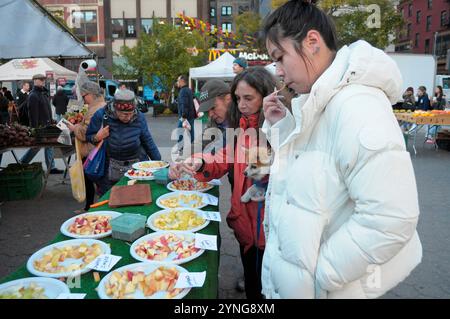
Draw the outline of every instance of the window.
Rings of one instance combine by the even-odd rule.
[[[215,17],[216,15],[216,9],[215,8],[211,8],[210,15],[211,17]]]
[[[416,33],[415,38],[415,47],[418,47],[419,45],[419,33]]]
[[[222,31],[225,32],[227,31],[230,32],[232,31],[232,24],[230,23],[222,23]]]
[[[123,19],[111,19],[112,25],[111,30],[112,34],[112,38],[115,39],[123,38],[124,37],[123,30]]]
[[[419,24],[420,24],[421,18],[421,11],[419,11],[421,10],[417,11],[416,16],[416,23]]]
[[[411,31],[412,25],[409,23],[407,26],[407,38],[409,39],[411,36]]]
[[[432,0],[428,0],[427,3],[427,7],[428,9],[432,9]]]
[[[447,11],[442,11],[441,14],[441,26],[446,26],[447,24]]]
[[[72,11],[72,20],[73,32],[82,42],[89,43],[98,43],[97,20],[97,12],[93,10],[87,10],[83,11]]]
[[[425,52],[426,54],[430,53],[430,39],[426,39],[425,42]]]
[[[432,18],[431,16],[427,16],[426,26],[426,30],[428,33],[431,29]]]
[[[135,38],[136,36],[136,19],[125,19],[125,37],[128,38]]]
[[[211,29],[210,29],[213,34],[216,30],[216,25],[212,24],[210,25]]]
[[[153,19],[141,19],[141,30],[147,34],[151,34],[150,33],[152,29],[153,23]]]
[[[408,9],[408,16],[411,17],[412,15],[412,10],[413,12],[412,8],[413,10],[412,5],[412,4],[409,4]]]
[[[222,6],[222,16],[231,16],[232,14],[232,6]]]

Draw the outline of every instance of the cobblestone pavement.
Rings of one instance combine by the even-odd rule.
[[[436,151],[429,146],[419,146],[417,157],[412,156],[418,186],[421,214],[418,226],[418,230],[424,250],[422,262],[404,282],[384,296],[383,298],[450,298],[450,165],[450,152]],[[29,201],[6,202],[0,207],[2,215],[0,222],[0,278],[9,274],[26,261],[31,254],[54,238],[62,222],[73,215],[72,211],[82,206],[72,198],[70,184],[61,184],[61,175],[52,175],[41,199]],[[235,290],[236,283],[243,273],[237,241],[225,222],[225,218],[230,206],[230,186],[226,178],[222,178],[223,185],[219,187],[221,195],[219,208],[221,212],[223,221],[220,227],[222,241],[219,277],[219,298],[245,298],[245,294]],[[154,118],[148,115],[148,121],[151,132],[165,159],[170,159],[172,142],[169,138],[171,129],[175,127],[177,119],[173,117],[162,117]],[[2,161],[3,166],[13,161],[13,157],[6,153]],[[35,160],[44,162],[42,150]],[[57,160],[57,168],[63,168],[62,161]],[[19,157],[24,151],[19,151]]]

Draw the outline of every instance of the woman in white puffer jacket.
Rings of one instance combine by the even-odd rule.
[[[382,51],[361,40],[337,51],[333,22],[323,12],[309,1],[295,1],[291,0],[271,14],[265,22],[264,30],[268,52],[277,63],[277,75],[299,95],[292,101],[292,115],[274,94],[264,98],[265,123],[263,128],[275,152],[266,199],[266,212],[265,221],[266,247],[262,269],[262,292],[268,298],[374,298],[382,295],[406,278],[421,261],[422,249],[416,230],[419,213],[416,183],[410,156],[406,150],[402,134],[391,107],[402,94],[402,79],[395,62]]]

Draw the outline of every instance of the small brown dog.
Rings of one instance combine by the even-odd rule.
[[[241,198],[241,202],[247,203],[251,200],[257,202],[264,201],[268,182],[268,178],[270,173],[270,167],[272,162],[272,158],[271,149],[267,147],[254,147],[249,149],[244,149],[249,164],[244,171],[244,175],[254,181],[253,185],[249,188],[247,190]]]

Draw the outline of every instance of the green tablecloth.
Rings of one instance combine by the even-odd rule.
[[[212,251],[208,250],[199,257],[181,266],[192,272],[206,271],[207,274],[204,286],[200,288],[193,288],[185,298],[192,299],[218,298],[218,275],[219,259],[220,255],[218,251]],[[141,181],[138,183],[146,183],[151,185],[152,197],[152,205],[125,207],[110,209],[107,204],[89,211],[108,210],[112,210],[120,212],[133,213],[149,216],[157,211],[162,210],[155,204],[157,198],[164,194],[169,192],[165,186],[158,184],[153,181]],[[129,253],[130,245],[123,241],[107,237],[100,240],[110,244],[112,254],[123,257],[114,267],[111,271],[120,267],[137,262]],[[94,299],[99,298],[95,289],[98,285],[94,280],[92,271],[81,276],[81,288],[71,288],[71,293],[86,293],[86,299]],[[25,264],[14,273],[0,280],[1,283],[27,277],[34,276],[27,271]],[[218,239],[218,247],[220,252],[220,241],[219,226],[217,222],[210,222],[210,224],[198,232],[210,235],[217,235]],[[59,233],[51,243],[72,239]],[[126,185],[128,179],[124,178],[116,184],[119,185]],[[216,187],[209,192],[218,197],[218,187]],[[218,210],[218,208],[213,206],[207,206],[202,210]],[[110,195],[109,191],[98,201],[108,199]],[[107,275],[105,271],[100,273],[101,278]],[[153,232],[147,228],[147,233]]]

